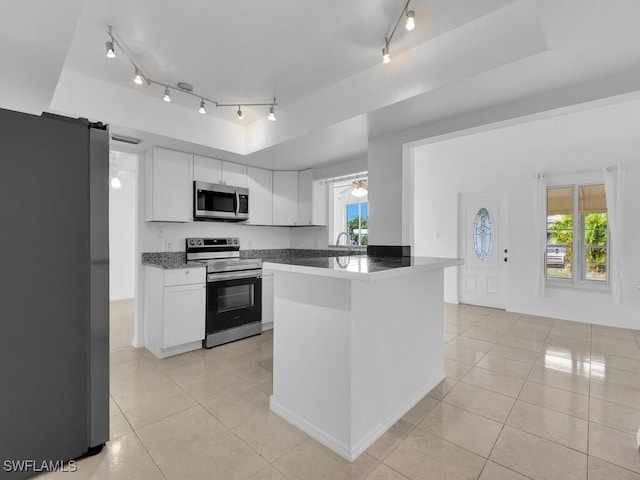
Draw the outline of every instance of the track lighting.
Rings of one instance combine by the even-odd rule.
[[[403,17],[406,17],[406,22],[405,27],[409,32],[415,28],[415,10],[408,10],[411,0],[407,0],[398,19],[387,31],[391,31],[389,35],[384,37],[384,46],[382,49],[382,60],[384,64],[390,63],[391,59],[389,53],[390,49],[390,45],[399,23]]]
[[[136,84],[141,85],[144,83],[141,72],[140,71],[136,66],[135,69],[135,74],[134,81]]]
[[[173,90],[199,98],[201,100],[198,112],[206,115],[205,100],[216,107],[238,107],[237,114],[238,118],[242,119],[244,115],[241,107],[270,107],[270,111],[268,119],[272,121],[276,120],[274,108],[277,105],[275,97],[271,103],[224,103],[213,100],[195,92],[192,85],[182,82],[172,85],[157,81],[150,78],[141,67],[122,40],[112,32],[112,26],[108,25],[107,33],[110,40],[106,42],[107,53],[107,57],[112,58],[116,57],[114,47],[118,46],[120,52],[123,52],[134,67],[135,71],[134,82],[139,85],[145,83],[148,85],[156,85],[160,87],[164,87],[164,93],[163,100],[167,102],[171,102],[171,90]]]
[[[107,48],[107,52],[106,54],[107,58],[116,58],[116,56],[114,48],[114,39],[112,33],[112,28],[110,24],[108,27],[108,34],[110,38],[110,40],[106,42],[105,41],[106,50]]]
[[[115,53],[113,43],[112,41],[107,41],[105,43],[107,51],[106,56],[108,58],[116,58],[116,54]]]
[[[406,13],[406,17],[407,17],[405,26],[406,30],[411,31],[415,28],[415,12],[414,10],[410,10]]]
[[[388,63],[391,61],[389,52],[389,48],[388,45],[382,48],[382,60],[384,64]]]

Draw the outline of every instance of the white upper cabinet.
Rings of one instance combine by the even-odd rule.
[[[258,225],[273,225],[273,189],[272,187],[273,175],[272,171],[253,167],[247,167],[247,185],[249,189],[249,219],[247,223]]]
[[[247,188],[247,166],[245,165],[222,161],[222,184],[226,185]]]
[[[192,222],[193,170],[193,155],[185,153],[155,147],[146,151],[145,158],[145,221],[182,222]]]
[[[296,171],[273,171],[273,225],[297,225],[298,212],[297,199],[298,175]]]
[[[298,171],[298,225],[327,225],[328,198],[328,189],[327,185],[313,180],[313,169]]]
[[[202,156],[194,155],[194,180],[207,183],[218,184],[241,187],[247,188],[247,167],[243,165]]]
[[[194,171],[193,175],[195,181],[217,184],[222,184],[222,161],[216,159],[195,155],[194,156]]]

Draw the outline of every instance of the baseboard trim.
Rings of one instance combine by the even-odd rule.
[[[353,462],[357,456],[353,457],[349,447],[343,442],[339,440],[325,431],[308,422],[284,406],[277,402],[272,394],[269,404],[270,410],[285,420],[316,440],[348,461]]]
[[[444,371],[441,376],[430,382],[423,387],[417,392],[400,408],[396,412],[385,419],[376,427],[363,437],[352,447],[337,439],[330,434],[305,420],[278,402],[273,395],[270,398],[270,410],[348,461],[353,462],[410,410],[444,379]]]

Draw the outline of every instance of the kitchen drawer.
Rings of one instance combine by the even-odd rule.
[[[206,268],[195,267],[195,268],[168,269],[164,271],[164,286],[185,285],[201,283],[206,283]]]

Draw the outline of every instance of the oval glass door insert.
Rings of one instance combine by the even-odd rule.
[[[493,228],[493,222],[489,211],[483,207],[477,211],[474,223],[474,241],[475,251],[479,259],[483,261],[487,260],[490,256],[493,244],[494,233]]]

